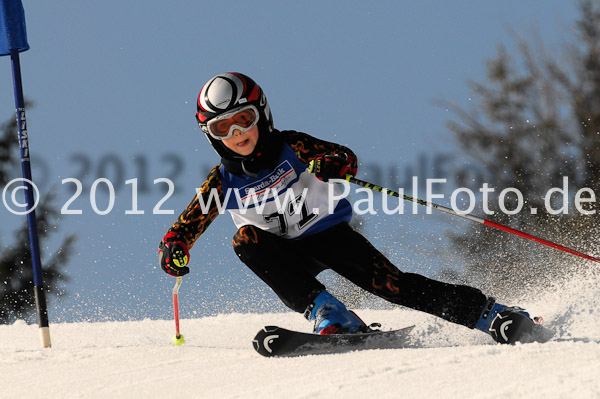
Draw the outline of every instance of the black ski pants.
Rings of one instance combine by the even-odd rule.
[[[285,239],[251,225],[241,227],[233,237],[234,250],[240,259],[259,277],[270,286],[283,302],[292,310],[303,313],[316,297],[325,287],[316,279],[316,275],[327,268],[332,270],[363,289],[390,302],[437,316],[449,321],[473,328],[479,317],[488,298],[479,290],[468,286],[449,284],[430,279],[418,274],[402,272],[395,266],[364,237],[350,227],[348,223],[341,223],[319,233],[297,239]]]

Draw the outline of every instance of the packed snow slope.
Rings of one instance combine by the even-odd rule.
[[[52,349],[40,349],[37,327],[20,322],[0,327],[0,374],[2,381],[0,398],[202,398],[403,398],[600,398],[600,311],[598,307],[598,278],[591,277],[563,284],[536,301],[523,304],[534,314],[543,314],[546,324],[557,332],[551,342],[509,346],[497,345],[482,333],[448,323],[418,312],[400,308],[389,310],[359,310],[359,315],[369,322],[380,321],[388,328],[416,324],[410,347],[405,349],[361,351],[341,354],[287,358],[263,358],[253,351],[251,341],[255,333],[267,323],[308,331],[311,327],[300,315],[289,313],[265,314],[231,314],[195,319],[182,319],[181,328],[187,342],[179,348],[171,344],[174,328],[173,320],[147,321],[51,324]]]

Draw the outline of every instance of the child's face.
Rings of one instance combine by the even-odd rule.
[[[232,137],[228,139],[222,140],[223,144],[229,149],[240,155],[245,156],[250,155],[254,150],[257,143],[259,134],[258,130],[258,126],[255,126],[248,131],[242,132],[236,129]]]

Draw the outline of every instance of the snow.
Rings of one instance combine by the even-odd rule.
[[[543,314],[546,325],[557,332],[550,342],[508,346],[495,344],[484,334],[451,324],[422,313],[401,308],[389,310],[359,310],[359,315],[368,321],[383,321],[387,329],[416,324],[411,344],[407,349],[361,351],[341,354],[287,358],[262,358],[252,348],[251,339],[264,324],[275,324],[307,332],[311,327],[300,315],[292,313],[246,314],[225,314],[212,317],[181,319],[181,330],[187,341],[178,348],[170,343],[175,329],[173,320],[147,320],[123,322],[67,323],[51,325],[52,349],[41,349],[38,328],[20,321],[0,327],[0,372],[3,398],[300,398],[504,398],[600,398],[600,333],[598,329],[600,312],[597,308],[598,277],[586,277],[563,283],[537,301],[523,304],[534,314]],[[184,290],[181,291],[181,314],[186,315]]]

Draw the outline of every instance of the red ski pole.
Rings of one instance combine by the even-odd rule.
[[[350,175],[346,175],[345,180],[363,187],[411,202],[446,213],[464,218],[498,229],[547,246],[593,261],[600,262],[600,259],[577,251],[544,239],[532,235],[495,222],[471,215],[457,212],[450,208],[405,195],[401,195],[398,193],[383,187],[375,185],[371,183],[357,179]]]
[[[180,333],[179,312],[179,303],[178,299],[179,289],[181,285],[182,281],[182,277],[177,277],[176,282],[173,288],[173,303],[175,324],[176,330],[176,334],[173,336],[172,341],[174,345],[181,346],[184,342],[184,336]]]

